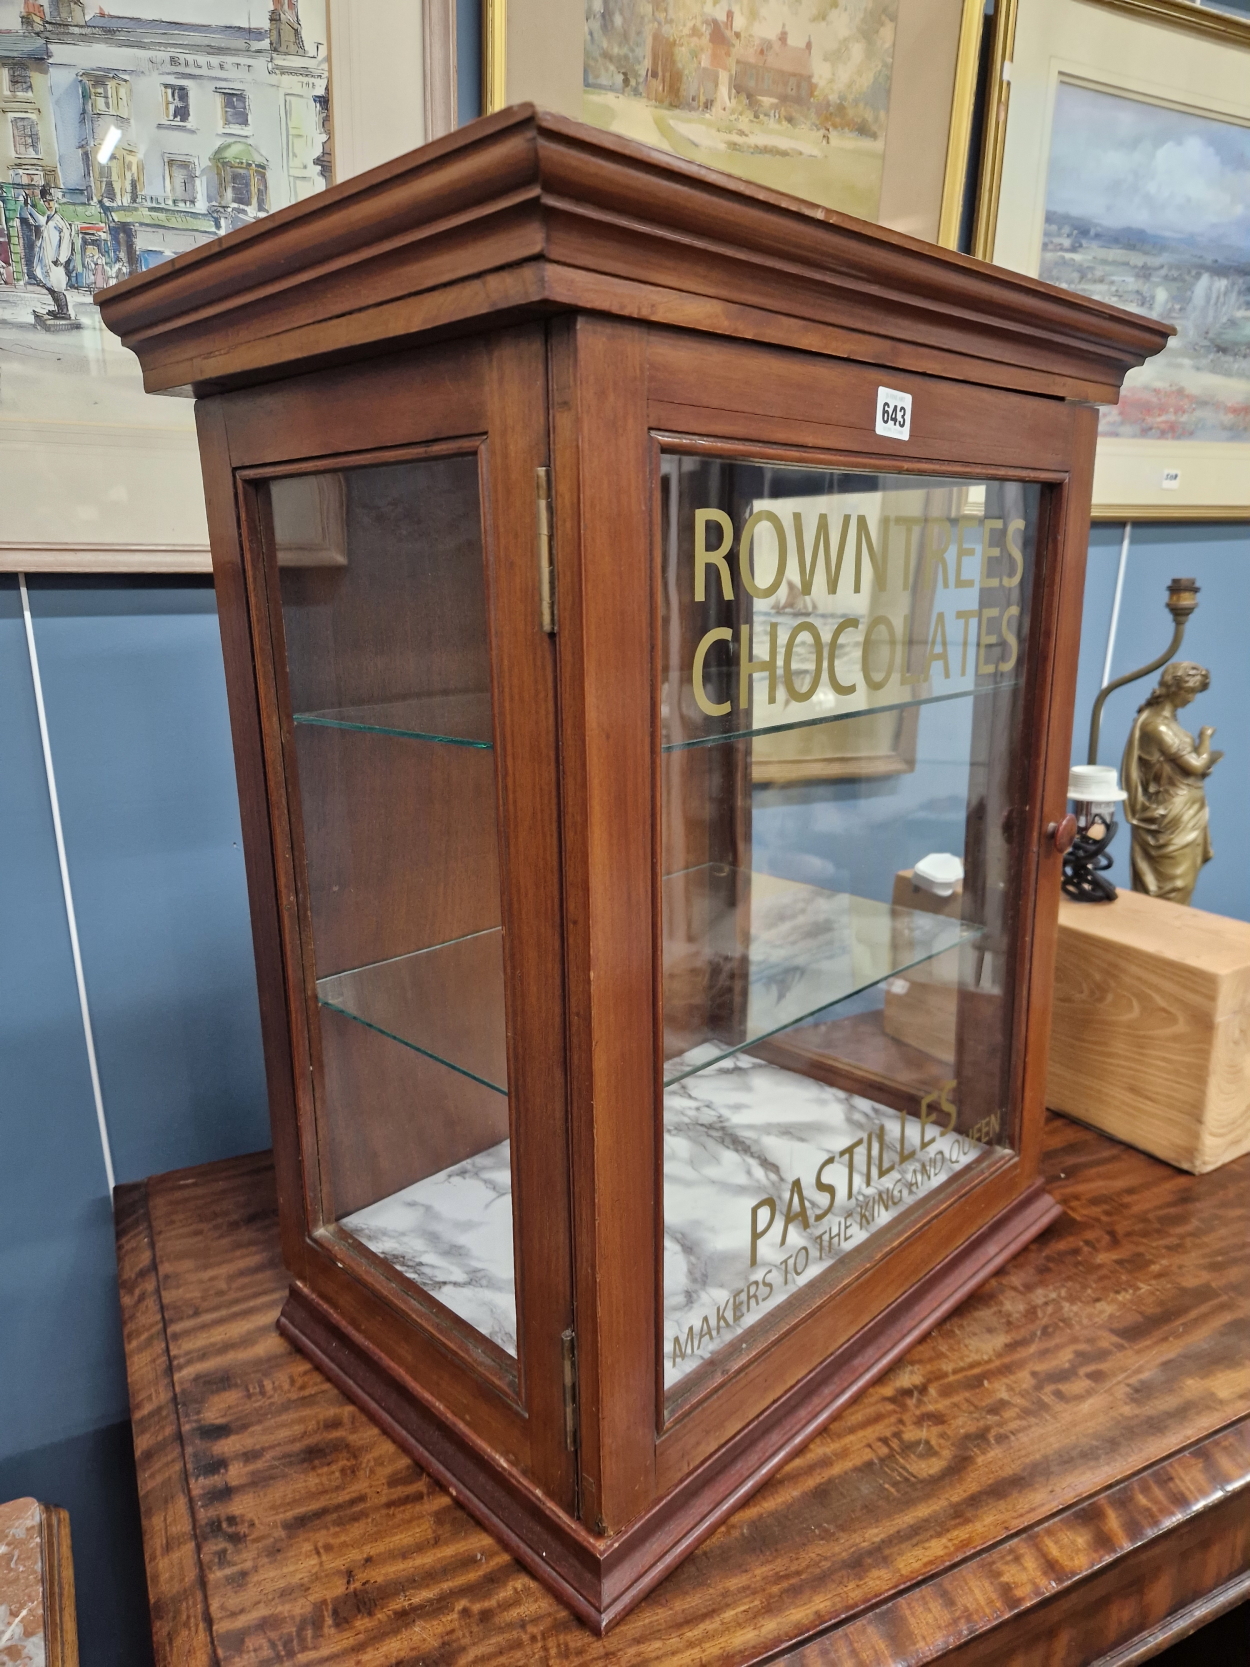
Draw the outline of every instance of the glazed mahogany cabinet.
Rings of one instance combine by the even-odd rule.
[[[1037,1178],[1061,844],[1098,403],[1165,340],[1165,327],[521,107],[496,115],[108,291],[102,316],[140,356],[148,388],[194,392],[242,806],[289,1294],[283,1332],[596,1630],[630,1607],[837,1411],[1054,1217]]]

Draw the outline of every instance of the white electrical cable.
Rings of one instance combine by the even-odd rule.
[[[65,845],[32,618],[24,573],[18,578],[38,720],[62,886],[86,1049],[103,1158],[111,1203],[115,1177],[95,1048]]]
[[[1099,688],[1105,687],[1111,680],[1111,668],[1117,633],[1130,541],[1132,523],[1126,520],[1122,537],[1112,611],[1102,676]]]

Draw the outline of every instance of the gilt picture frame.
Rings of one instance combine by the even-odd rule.
[[[1102,413],[1094,489],[1094,515],[1098,520],[1250,520],[1250,32],[1226,17],[1218,29],[1191,27],[1190,6],[1134,5],[1118,0],[1019,0],[1000,197],[991,246],[995,262],[1168,321],[1178,329],[1165,351],[1127,378],[1119,406]]]
[[[1202,3],[1198,0],[1096,0],[1131,15],[1176,28],[1190,30],[1206,37],[1237,45],[1250,46],[1250,15],[1242,9],[1240,14],[1224,0],[1218,0],[1215,5]]]

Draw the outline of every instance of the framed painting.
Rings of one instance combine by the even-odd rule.
[[[1195,27],[1121,0],[1019,0],[999,213],[993,243],[996,262],[1175,325],[1176,333],[1163,354],[1127,377],[1119,405],[1101,412],[1093,513],[1104,520],[1250,519],[1250,38]],[[1176,0],[1172,14],[1191,10]]]
[[[208,539],[191,401],[145,394],[137,359],[100,326],[96,292],[324,187],[331,167],[327,130],[327,33],[324,0],[277,0],[267,15],[239,0],[221,0],[210,12],[185,0],[134,0],[123,17],[91,9],[81,0],[27,0],[0,35],[4,114],[0,125],[0,471],[21,490],[6,492],[0,512],[0,566],[7,570],[183,571],[209,568]]]
[[[961,223],[984,12],[983,0],[801,0],[646,0],[484,0],[484,110],[526,100],[677,155],[822,205],[954,247]]]
[[[367,20],[352,0],[276,0],[268,10],[241,0],[128,0],[125,17],[91,9],[81,0],[10,0],[0,2],[0,159],[0,478],[19,485],[0,499],[0,571],[208,571],[211,563],[191,400],[145,394],[137,359],[99,324],[95,292],[173,256],[409,149],[455,125],[455,0],[373,0]]]

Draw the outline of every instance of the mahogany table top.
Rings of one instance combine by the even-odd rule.
[[[1016,1664],[1129,1667],[1250,1593],[1250,1157],[1196,1178],[1052,1115],[1048,1122],[1046,1176],[1065,1214],[839,1417],[603,1639],[595,1639],[275,1331],[284,1292],[269,1155],[237,1159],[118,1188],[117,1223],[126,1343],[156,1654],[160,1667],[287,1663],[395,1667],[410,1663],[641,1664],[687,1667],[783,1660],[809,1667]]]

